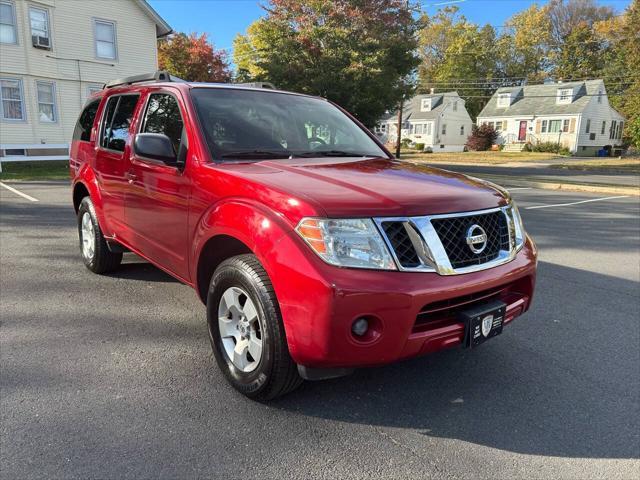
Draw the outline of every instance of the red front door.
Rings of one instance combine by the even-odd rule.
[[[519,130],[518,140],[521,141],[525,141],[526,139],[527,125],[528,121],[520,121]]]

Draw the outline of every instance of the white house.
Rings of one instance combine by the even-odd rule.
[[[4,160],[59,158],[68,158],[68,145],[80,110],[90,93],[101,88],[107,80],[158,70],[157,38],[169,34],[172,29],[151,7],[145,0],[110,0],[88,1],[48,0],[0,0],[0,156]]]
[[[614,148],[621,145],[624,118],[610,106],[603,80],[584,81],[501,88],[496,91],[488,103],[478,116],[477,124],[491,124],[499,132],[498,143],[504,144],[506,150],[521,150],[526,143],[554,142],[568,148],[573,153],[579,155],[593,155],[599,150],[607,146]]]
[[[404,104],[402,115],[401,139],[410,139],[411,144],[424,144],[424,149],[430,149],[434,152],[463,151],[468,136],[471,132],[472,121],[465,107],[465,101],[455,92],[423,94],[415,96]],[[384,143],[396,143],[397,137],[398,111],[385,115],[378,123],[374,131]]]

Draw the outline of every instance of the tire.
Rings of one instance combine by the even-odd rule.
[[[103,274],[114,270],[118,268],[122,260],[122,253],[115,253],[110,251],[98,223],[93,204],[90,197],[84,197],[81,202],[78,211],[78,229],[80,250],[85,266],[91,271],[97,274]]]
[[[249,398],[261,401],[270,400],[291,392],[302,383],[302,378],[298,375],[297,366],[290,357],[283,323],[274,289],[265,270],[254,255],[244,254],[226,260],[219,265],[212,276],[207,299],[207,314],[210,340],[215,358],[224,375],[234,388]],[[251,348],[259,341],[261,349]],[[236,356],[237,351],[246,352]]]

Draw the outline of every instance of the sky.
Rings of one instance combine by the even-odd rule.
[[[244,33],[249,25],[264,14],[264,10],[259,6],[267,1],[245,0],[148,0],[153,7],[171,26],[176,31],[189,33],[194,31],[200,33],[206,32],[216,48],[225,50],[230,54],[232,53],[233,39],[239,33]],[[482,24],[502,25],[511,15],[528,7],[534,2],[527,0],[425,0],[420,2],[427,13],[433,14],[445,4],[455,4],[471,22]],[[600,0],[599,5],[610,5],[619,14],[629,5],[631,0]],[[544,0],[537,3],[544,4]]]

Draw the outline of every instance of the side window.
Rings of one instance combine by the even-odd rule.
[[[166,135],[171,140],[176,154],[178,153],[181,141],[183,128],[183,122],[178,103],[175,97],[171,95],[159,93],[150,95],[144,121],[142,133],[157,133]]]
[[[94,122],[94,120],[101,100],[95,100],[87,105],[82,112],[76,124],[73,135],[73,140],[90,141],[91,130]]]
[[[118,151],[124,151],[125,145],[129,137],[130,126],[133,118],[133,114],[138,100],[138,95],[124,95],[119,97],[112,97],[109,101],[105,118],[101,145],[105,148]]]

